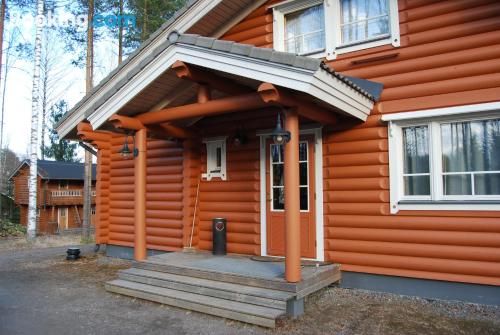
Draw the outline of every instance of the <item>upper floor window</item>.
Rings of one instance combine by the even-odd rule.
[[[347,45],[383,37],[388,37],[390,33],[389,0],[341,0],[341,41],[343,45]]]
[[[474,114],[447,116],[438,116],[426,118],[391,121],[391,116],[384,117],[390,121],[390,141],[391,208],[394,213],[399,209],[467,209],[500,210],[500,111],[484,112],[479,104],[459,108],[480,112]],[[458,110],[456,106],[442,110],[448,111]],[[419,112],[409,112],[409,117],[414,113],[416,118]]]
[[[297,54],[334,59],[337,54],[388,44],[399,47],[399,26],[397,0],[289,0],[272,6],[274,15],[274,49],[281,51],[293,52]]]
[[[292,52],[298,54],[309,54],[317,52],[321,52],[325,50],[325,30],[324,11],[323,4],[319,4],[299,11],[290,13],[285,16],[285,35],[286,33],[285,47],[287,52]]]

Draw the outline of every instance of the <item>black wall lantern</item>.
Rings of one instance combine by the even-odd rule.
[[[247,140],[247,139],[245,135],[241,130],[237,130],[233,138],[233,145],[236,146],[240,146],[245,144]]]
[[[281,114],[282,113],[278,112],[277,119],[277,124],[271,135],[273,140],[275,144],[280,145],[288,143],[290,141],[290,137],[291,135],[289,131],[285,131],[282,127],[281,122]]]
[[[128,130],[125,134],[125,138],[123,147],[122,148],[119,152],[123,158],[127,159],[131,157],[132,153],[134,158],[138,156],[138,150],[135,145],[135,136],[132,135],[133,143],[133,151],[131,151],[128,145],[128,138],[129,134]]]

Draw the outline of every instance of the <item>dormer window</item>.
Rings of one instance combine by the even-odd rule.
[[[290,52],[302,55],[332,59],[338,54],[390,44],[396,47],[400,46],[398,11],[397,0],[288,0],[272,6],[274,18],[274,50]]]

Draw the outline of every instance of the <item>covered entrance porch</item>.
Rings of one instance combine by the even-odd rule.
[[[190,277],[203,279],[207,271],[221,282],[234,284],[236,277],[245,280],[240,285],[262,289],[277,286],[280,295],[294,287],[288,301],[297,301],[289,315],[299,315],[303,297],[338,280],[338,268],[332,264],[312,270],[301,265],[301,259],[324,261],[323,234],[322,130],[345,119],[365,120],[374,104],[370,91],[376,84],[342,76],[329,68],[319,60],[223,41],[191,35],[172,34],[161,50],[156,50],[154,57],[138,65],[138,69],[127,74],[112,87],[90,96],[86,103],[90,106],[84,119],[75,118],[78,138],[110,152],[110,176],[124,183],[130,183],[129,171],[133,171],[133,189],[111,182],[111,188],[100,194],[109,197],[109,243],[132,247],[136,262],[132,271],[141,271],[157,262],[161,262],[153,277],[163,276],[179,265]],[[284,256],[284,262],[270,263],[265,267],[246,257],[231,256],[194,261],[188,257],[207,257],[205,253],[193,254],[174,253],[147,258],[148,250],[178,251],[187,248],[203,251],[211,249],[211,218],[223,217],[228,220],[228,249],[230,253],[263,256]],[[198,295],[192,297],[201,301],[206,294],[176,289],[167,294],[158,292],[167,279],[160,282],[142,279],[141,285],[151,285],[149,291],[140,290],[143,298],[159,301],[155,296],[170,296],[161,302],[182,306],[173,302],[183,291]],[[112,291],[138,296],[124,281],[107,285]],[[242,273],[225,273],[228,268],[243,270],[247,266],[268,275],[260,278]],[[166,148],[175,158],[161,156],[159,147]],[[120,153],[131,154],[129,161],[119,157]],[[214,268],[210,270],[202,268],[209,262]],[[164,176],[165,171],[175,171],[175,175]],[[183,260],[192,265],[178,264],[176,260]],[[134,277],[147,278],[142,272]],[[132,221],[133,226],[121,224]],[[196,271],[189,270],[194,263]]]

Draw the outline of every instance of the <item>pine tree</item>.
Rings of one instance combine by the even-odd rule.
[[[42,150],[46,158],[51,158],[57,161],[78,162],[79,160],[77,157],[77,150],[78,144],[65,140],[60,140],[56,131],[55,126],[65,113],[67,112],[68,108],[67,104],[63,99],[52,106],[50,110],[49,120],[51,125],[49,136],[49,145],[43,147]]]

